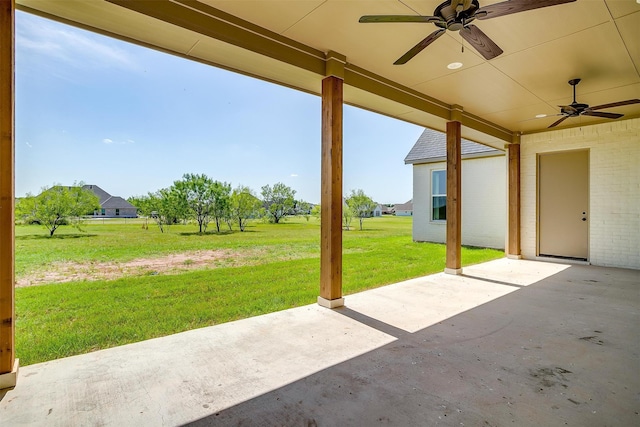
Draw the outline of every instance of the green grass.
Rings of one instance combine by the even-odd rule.
[[[56,283],[16,289],[16,349],[22,365],[36,363],[281,310],[315,302],[319,288],[319,225],[317,220],[294,219],[280,225],[255,223],[245,232],[197,235],[194,225],[174,226],[164,235],[151,226],[145,231],[138,222],[118,223],[111,222],[88,224],[85,234],[66,226],[52,239],[44,237],[46,230],[32,226],[16,227],[16,268],[18,276],[45,270],[57,262],[73,262],[127,261],[137,258],[204,249],[230,249],[238,253],[251,252],[251,257],[234,266],[191,271],[172,275],[147,275],[126,277],[113,280]],[[348,294],[439,271],[444,268],[445,245],[411,242],[411,218],[385,217],[365,220],[365,231],[353,230],[344,233],[343,280],[344,293]],[[462,257],[465,266],[504,256],[502,251],[463,247]]]

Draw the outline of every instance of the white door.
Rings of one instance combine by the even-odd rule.
[[[540,154],[538,160],[538,183],[539,255],[588,260],[588,243],[589,221],[588,211],[589,179],[589,152],[585,150],[564,152]]]

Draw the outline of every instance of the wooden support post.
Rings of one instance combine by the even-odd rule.
[[[331,308],[342,306],[344,302],[342,295],[342,190],[343,146],[343,80],[333,76],[325,78],[322,82],[322,128],[321,179],[321,274],[320,295],[317,300],[320,305]]]
[[[15,201],[14,168],[14,87],[14,37],[15,5],[14,0],[0,0],[0,389],[7,388],[15,386],[17,377],[17,361],[15,357],[15,295],[14,291],[15,269],[14,265],[15,257],[14,213]]]
[[[520,151],[519,136],[517,136],[518,141],[508,145],[508,207],[508,239],[507,258],[521,259],[520,219],[521,213],[520,190]]]
[[[446,127],[447,166],[446,177],[447,181],[446,212],[446,260],[445,273],[454,274],[462,274],[461,261],[461,225],[462,221],[461,214],[461,125],[460,121],[449,121]]]

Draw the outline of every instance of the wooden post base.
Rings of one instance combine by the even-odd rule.
[[[318,295],[317,304],[323,307],[332,309],[344,306],[344,298],[339,298],[331,300],[326,299]]]
[[[19,367],[19,359],[15,359],[12,371],[4,374],[0,374],[0,391],[4,389],[14,388],[17,384],[17,380]]]

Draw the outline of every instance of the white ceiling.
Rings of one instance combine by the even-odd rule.
[[[501,148],[514,132],[527,133],[543,131],[559,117],[534,118],[536,114],[558,114],[558,105],[572,102],[572,90],[567,81],[574,78],[583,79],[577,87],[577,100],[592,106],[640,97],[640,5],[634,0],[585,0],[474,22],[504,50],[502,55],[487,61],[454,32],[446,33],[405,65],[393,65],[394,61],[435,29],[433,24],[410,23],[358,24],[359,16],[382,14],[431,15],[441,0],[372,0],[368,1],[312,0],[160,0],[156,1],[134,0],[17,0],[18,8],[183,56],[318,94],[328,51],[336,52],[345,57],[345,102],[442,131],[454,104],[464,109],[463,136]],[[565,120],[558,128],[604,121],[598,118],[582,116]],[[625,118],[640,116],[640,103],[606,110],[625,114]],[[463,62],[463,68],[450,71],[446,65],[452,62]],[[480,0],[480,7],[497,1]]]

